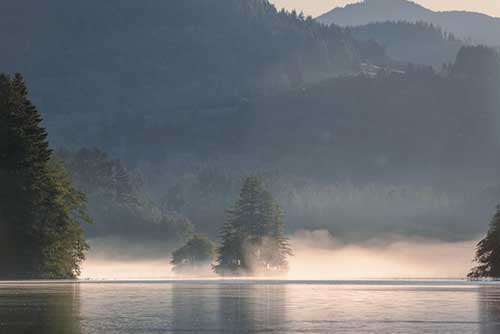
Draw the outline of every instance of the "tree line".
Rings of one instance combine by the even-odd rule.
[[[39,278],[73,278],[77,277],[88,246],[83,235],[82,224],[92,222],[86,211],[85,196],[75,186],[60,160],[56,158],[50,149],[45,129],[41,125],[42,120],[38,111],[28,98],[28,92],[22,76],[18,74],[13,77],[0,74],[0,256],[1,260],[0,271],[0,279]]]
[[[38,278],[76,278],[80,273],[80,266],[88,249],[82,226],[92,222],[87,207],[86,194],[108,192],[114,200],[121,204],[144,203],[138,196],[139,182],[117,161],[110,160],[104,153],[97,150],[81,150],[76,152],[62,152],[56,155],[50,148],[40,114],[28,97],[28,92],[22,75],[11,76],[0,75],[0,181],[0,256],[2,263],[0,270],[0,279]],[[220,243],[216,246],[206,238],[195,236],[182,248],[173,253],[172,262],[175,268],[189,267],[216,257],[213,270],[220,275],[240,275],[277,274],[286,272],[288,265],[287,258],[293,253],[285,236],[282,210],[259,177],[251,176],[246,179],[236,201],[226,212],[226,218],[220,234]],[[500,276],[500,207],[492,220],[487,236],[478,244],[476,258],[477,265],[468,276],[472,279]],[[457,63],[461,70],[453,69],[452,74],[460,78],[469,70],[468,56],[459,54]],[[497,61],[495,54],[479,49],[484,61]],[[487,76],[496,81],[497,74],[485,71],[473,75]],[[118,208],[117,215],[124,208]]]

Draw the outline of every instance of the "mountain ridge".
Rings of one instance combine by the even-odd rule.
[[[146,118],[159,122],[176,118],[187,118],[211,105],[222,105],[257,95],[288,89],[333,76],[358,71],[361,60],[359,42],[350,37],[345,28],[327,27],[300,15],[279,11],[266,0],[142,0],[110,0],[103,2],[96,0],[81,1],[72,0],[7,0],[0,2],[0,39],[5,47],[0,60],[0,72],[22,72],[29,84],[34,102],[40,106],[54,142],[68,144],[66,137],[72,138],[74,148],[90,143],[74,139],[76,133],[83,133],[81,137],[93,139],[91,146],[98,145],[108,132],[105,128],[114,128],[118,120],[129,118],[135,123]]]
[[[370,23],[392,21],[424,22],[438,25],[448,32],[453,33],[458,37],[465,40],[469,40],[474,43],[496,46],[500,46],[500,18],[495,17],[482,13],[456,10],[450,11],[434,11],[411,1],[403,0],[364,0],[364,1],[336,8],[316,18],[319,22],[326,24],[330,24],[334,23],[341,26],[354,26],[365,25]]]

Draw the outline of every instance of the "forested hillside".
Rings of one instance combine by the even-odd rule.
[[[45,120],[55,144],[80,146],[105,144],[116,152],[121,145],[121,137],[142,122],[182,120],[198,112],[213,112],[216,106],[227,105],[246,98],[292,88],[341,74],[357,72],[361,61],[367,58],[385,59],[381,48],[372,43],[360,43],[353,40],[346,30],[334,26],[326,27],[295,13],[279,12],[265,0],[120,0],[103,1],[51,0],[9,0],[0,2],[0,40],[5,47],[0,62],[2,71],[23,73],[33,88],[33,98],[45,113]]]
[[[447,238],[449,228],[455,229],[454,237],[471,238],[484,230],[473,221],[495,203],[495,196],[484,189],[497,184],[499,158],[494,152],[498,151],[498,121],[500,106],[500,64],[497,52],[486,47],[463,47],[454,62],[438,73],[429,67],[408,66],[404,73],[381,71],[377,77],[357,76],[338,78],[305,88],[242,102],[229,111],[215,115],[193,115],[192,120],[166,128],[161,125],[151,125],[145,137],[132,139],[125,145],[134,152],[140,152],[149,163],[143,166],[149,187],[156,198],[172,205],[172,209],[188,216],[198,228],[210,234],[223,217],[221,209],[229,204],[228,197],[233,196],[242,177],[256,171],[262,173],[288,214],[289,227],[293,230],[303,228],[327,228],[339,236],[367,237],[383,233],[399,233]],[[155,147],[157,141],[169,144],[160,148],[160,153],[148,157],[151,151],[139,149]]]
[[[328,229],[340,238],[360,239],[391,233],[447,238],[450,227],[456,230],[452,238],[471,238],[484,231],[473,222],[478,212],[487,212],[495,196],[487,190],[498,185],[498,145],[500,65],[497,51],[484,47],[461,47],[459,41],[431,25],[400,23],[377,24],[351,29],[325,26],[295,13],[278,12],[265,0],[106,1],[47,1],[21,0],[0,3],[0,37],[8,46],[0,59],[1,67],[26,73],[34,98],[39,104],[54,147],[67,149],[59,152],[72,178],[88,198],[89,212],[97,224],[85,228],[89,236],[111,236],[168,239],[183,239],[191,233],[191,228],[214,237],[224,219],[224,208],[228,208],[246,176],[258,173],[286,211],[288,232],[304,229]],[[441,70],[411,64],[396,69],[381,45],[371,40],[385,43],[392,57],[437,66],[444,60],[453,60]],[[414,34],[412,47],[406,50],[402,40]]]
[[[459,39],[452,33],[444,31],[438,26],[423,22],[387,21],[389,22],[372,23],[365,25],[353,27],[351,31],[354,38],[363,41],[374,41],[386,47],[386,50],[389,57],[397,61],[432,66],[437,69],[441,69],[442,65],[446,63],[453,62],[460,48],[467,44]]]
[[[327,175],[347,172],[353,176],[374,177],[390,169],[390,175],[399,170],[430,168],[437,165],[443,168],[448,165],[456,169],[464,168],[464,164],[485,165],[485,159],[494,159],[488,152],[496,147],[496,121],[499,105],[498,85],[500,81],[497,51],[483,47],[467,47],[460,50],[456,61],[445,69],[445,74],[437,73],[430,67],[408,66],[404,72],[382,72],[373,78],[362,75],[337,78],[316,85],[266,97],[257,98],[235,104],[232,109],[215,114],[195,114],[186,122],[174,124],[150,124],[142,137],[129,136],[125,142],[132,155],[155,161],[188,155],[197,158],[254,155],[269,164],[297,157],[302,161],[300,165],[290,164],[290,168],[307,167],[308,161],[317,169],[323,166]]]
[[[88,201],[89,213],[97,224],[87,225],[85,229],[89,237],[109,237],[139,240],[144,239],[151,240],[176,242],[181,241],[190,236],[192,232],[192,226],[189,220],[177,212],[162,208],[155,204],[145,190],[141,175],[136,171],[131,171],[120,161],[112,159],[105,153],[97,149],[81,149],[77,151],[62,150],[58,154],[76,185],[85,194]]]

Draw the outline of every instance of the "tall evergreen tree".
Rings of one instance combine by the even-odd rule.
[[[72,278],[78,275],[80,271],[79,265],[84,258],[84,252],[88,247],[83,237],[80,222],[90,222],[85,210],[85,198],[74,186],[61,164],[52,158],[52,152],[49,148],[46,131],[41,125],[42,120],[40,114],[28,98],[27,88],[21,75],[16,74],[13,78],[0,74],[0,132],[2,136],[0,150],[0,257],[2,265],[0,269],[0,278]]]
[[[486,237],[477,244],[475,261],[478,265],[470,272],[468,276],[471,279],[486,278],[500,278],[500,204],[490,224],[490,227]]]
[[[266,191],[260,178],[253,176],[246,179],[241,190],[239,198],[231,209],[227,210],[226,220],[221,233],[221,245],[218,250],[217,264],[214,269],[218,273],[222,275],[231,274],[252,274],[283,272],[287,270],[287,256],[292,254],[288,241],[284,234],[284,227],[281,209],[270,193]]]

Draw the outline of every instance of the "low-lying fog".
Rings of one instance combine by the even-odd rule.
[[[286,279],[309,279],[313,280],[348,279],[464,278],[471,266],[477,240],[462,242],[445,242],[421,238],[411,239],[395,236],[372,240],[361,243],[345,244],[338,241],[326,231],[300,231],[289,237],[295,254],[289,259],[290,269]],[[180,279],[189,277],[173,274],[169,254],[163,251],[165,247],[148,245],[135,245],[124,242],[96,240],[91,242],[92,248],[83,266],[82,279]],[[208,265],[188,278],[216,278]]]

